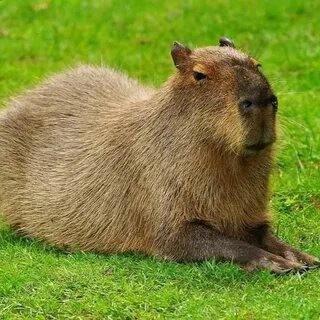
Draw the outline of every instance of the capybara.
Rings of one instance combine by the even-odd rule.
[[[292,248],[280,240],[272,233],[271,216],[268,210],[268,183],[272,166],[276,133],[277,98],[266,78],[261,72],[259,63],[249,56],[235,49],[233,42],[226,38],[220,38],[220,45],[192,50],[175,41],[171,51],[176,73],[158,89],[144,86],[123,74],[108,68],[88,66],[82,66],[54,76],[35,88],[12,100],[0,117],[0,201],[1,211],[13,230],[63,248],[108,253],[113,252],[136,251],[179,262],[196,261],[211,259],[235,261],[248,270],[267,269],[277,273],[308,268],[320,264],[318,259]]]

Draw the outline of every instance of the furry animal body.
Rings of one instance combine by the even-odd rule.
[[[177,71],[164,85],[157,89],[144,86],[123,74],[107,68],[83,66],[55,76],[10,102],[7,109],[0,115],[0,208],[10,226],[20,233],[43,240],[57,247],[106,253],[133,250],[175,261],[199,261],[212,258],[230,260],[240,264],[249,270],[266,269],[280,273],[318,265],[318,259],[292,248],[275,237],[270,228],[271,216],[267,208],[269,179],[273,156],[273,145],[276,138],[276,123],[277,99],[267,80],[261,72],[258,63],[247,55],[235,49],[231,40],[222,37],[219,47],[209,47],[192,50],[178,43],[173,44],[171,53]]]

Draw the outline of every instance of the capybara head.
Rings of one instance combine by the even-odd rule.
[[[192,50],[175,41],[171,53],[174,63],[178,71],[173,80],[175,93],[183,102],[188,112],[192,114],[192,120],[206,137],[206,139],[212,139],[217,142],[217,146],[224,146],[226,150],[242,155],[251,155],[259,153],[270,148],[276,137],[275,129],[276,113],[278,106],[277,99],[265,76],[261,72],[259,63],[248,55],[236,50],[232,41],[226,38],[220,38],[220,47],[209,47]]]

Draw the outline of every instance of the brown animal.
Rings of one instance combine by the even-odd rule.
[[[199,261],[212,258],[232,260],[250,270],[262,268],[281,273],[293,269],[297,270],[320,263],[318,259],[290,247],[276,238],[270,230],[270,215],[267,208],[269,178],[273,155],[273,143],[276,137],[276,121],[277,99],[255,60],[236,50],[230,40],[222,38],[219,47],[210,47],[191,50],[178,43],[174,44],[171,54],[178,72],[157,90],[143,86],[122,74],[107,68],[84,66],[56,76],[11,102],[0,118],[0,205],[6,219],[13,229],[59,247],[108,253],[133,250],[176,261]]]

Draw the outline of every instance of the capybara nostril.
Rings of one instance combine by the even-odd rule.
[[[253,102],[250,100],[246,99],[240,102],[240,107],[242,110],[242,111],[246,112],[250,111],[253,107]]]

